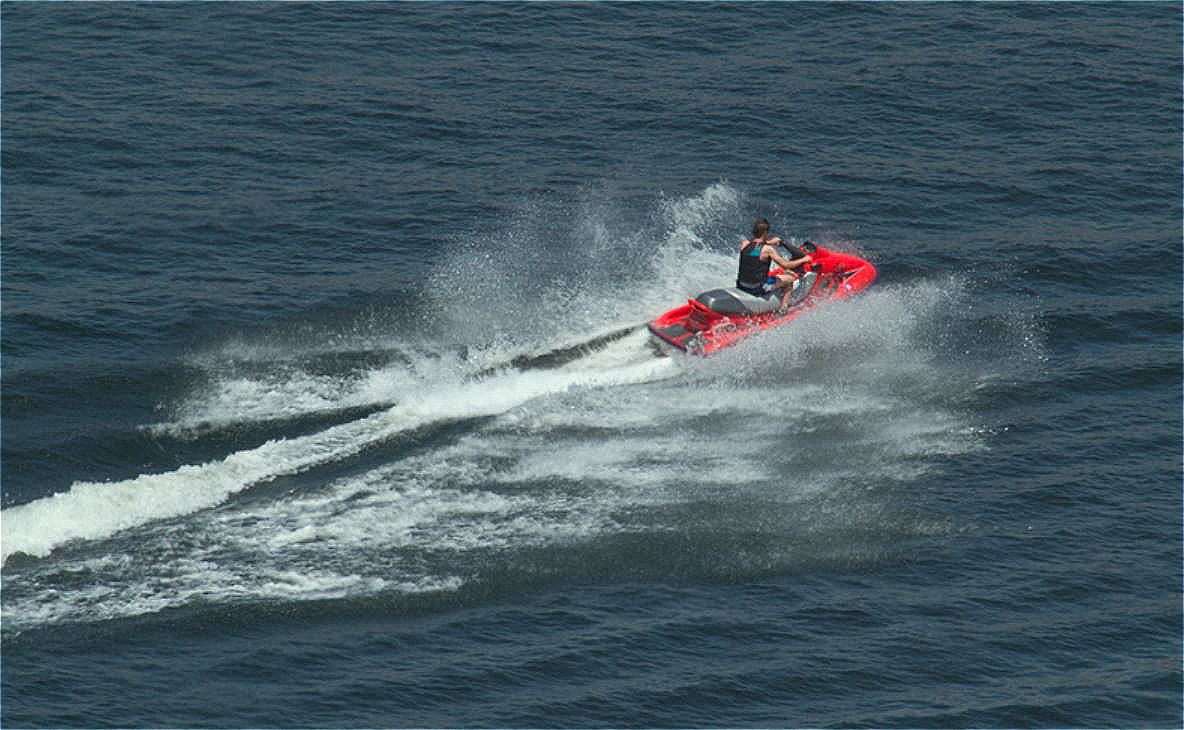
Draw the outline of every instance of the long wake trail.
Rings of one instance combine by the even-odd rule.
[[[76,482],[67,491],[0,511],[3,530],[0,564],[18,553],[43,558],[57,547],[71,541],[100,539],[149,522],[182,516],[219,505],[237,493],[270,480],[348,458],[373,445],[430,424],[504,413],[533,399],[559,393],[572,388],[593,388],[642,382],[657,378],[669,370],[671,363],[648,356],[636,327],[627,327],[582,343],[538,354],[514,356],[501,365],[484,368],[473,377],[447,383],[424,381],[398,395],[397,404],[369,415],[302,436],[271,439],[258,446],[231,453],[223,459],[185,466],[166,473],[147,474],[119,482]],[[606,367],[597,358],[581,364],[580,359],[613,342],[622,342],[631,360]]]

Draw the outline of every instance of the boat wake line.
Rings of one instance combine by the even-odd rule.
[[[223,458],[197,464],[186,464],[170,472],[146,474],[118,482],[76,482],[66,491],[0,511],[3,532],[0,565],[17,555],[39,558],[48,556],[55,548],[76,540],[96,540],[154,521],[175,518],[220,505],[238,493],[271,480],[346,459],[374,445],[430,424],[503,414],[535,398],[558,394],[572,388],[596,388],[642,383],[667,376],[672,363],[652,356],[639,325],[619,329],[537,354],[524,354],[474,372],[417,379],[390,399],[396,403],[365,416],[301,436],[272,438],[257,446],[236,451]]]

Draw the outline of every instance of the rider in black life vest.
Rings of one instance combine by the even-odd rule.
[[[794,258],[786,260],[777,253],[776,246],[784,245],[779,237],[769,237],[770,226],[766,219],[762,218],[755,222],[752,232],[752,237],[741,244],[738,276],[736,284],[737,288],[754,295],[763,297],[773,292],[781,291],[780,306],[784,310],[792,293],[792,283],[801,275],[791,270],[812,261],[810,256],[791,246],[787,246]],[[771,278],[769,274],[771,262],[780,265],[786,273]]]

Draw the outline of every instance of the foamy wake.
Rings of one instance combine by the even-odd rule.
[[[418,388],[400,393],[398,404],[383,411],[306,436],[271,440],[257,447],[236,452],[223,459],[196,465],[186,465],[168,473],[143,475],[121,482],[78,482],[65,492],[0,511],[0,562],[17,552],[42,557],[67,541],[99,539],[148,522],[185,515],[220,504],[233,495],[256,484],[349,457],[374,444],[428,424],[503,413],[534,398],[578,387],[597,387],[642,381],[659,376],[671,363],[648,358],[632,364],[608,369],[567,368],[521,372],[509,371],[485,380],[445,384],[423,381]]]

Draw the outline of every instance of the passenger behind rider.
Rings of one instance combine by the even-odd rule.
[[[752,230],[752,238],[741,243],[738,275],[736,287],[759,298],[775,292],[781,292],[779,308],[784,310],[793,291],[792,283],[801,276],[794,269],[810,262],[812,258],[795,247],[784,244],[779,237],[769,236],[770,226],[766,218],[756,220]],[[793,258],[787,260],[778,254],[776,246],[785,245]],[[785,272],[774,277],[769,275],[771,263],[777,263]]]

